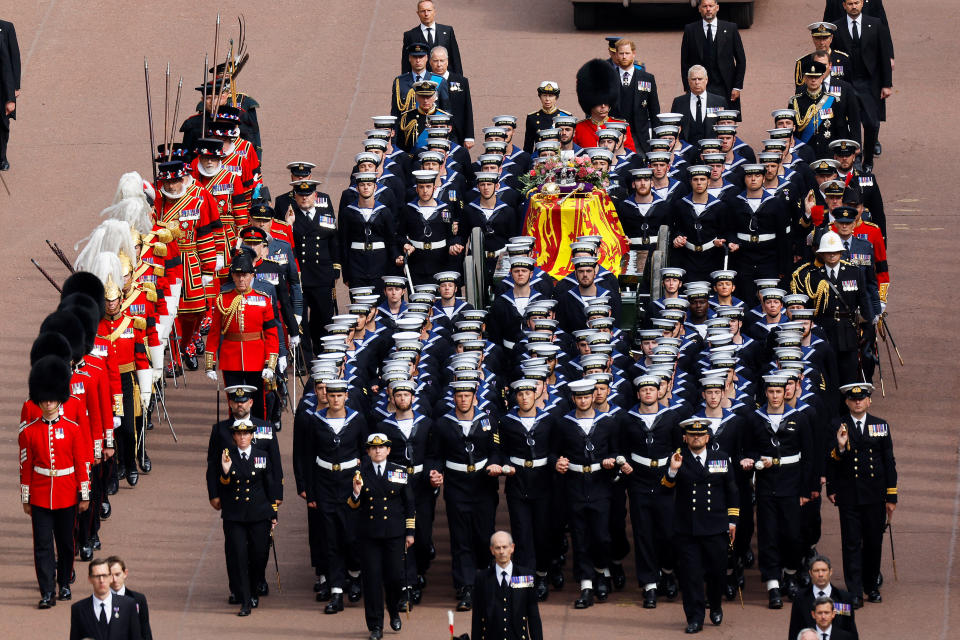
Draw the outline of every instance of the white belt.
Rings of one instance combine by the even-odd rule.
[[[635,454],[631,452],[630,456],[634,461],[644,466],[651,468],[656,468],[665,466],[670,458],[653,459]]]
[[[758,234],[753,234],[737,233],[737,237],[742,240],[755,243],[758,242],[764,242],[776,239],[776,233]]]
[[[49,477],[58,477],[70,475],[74,473],[75,469],[73,466],[62,469],[51,469],[35,466],[32,469],[38,474]]]
[[[801,454],[797,454],[793,455],[779,458],[773,458],[774,465],[785,465],[797,463],[801,460]]]
[[[408,474],[412,475],[419,473],[423,471],[423,464],[418,465],[410,466],[406,467]]]
[[[356,250],[376,250],[385,249],[385,242],[376,242],[369,243],[357,242],[351,242],[350,248]]]
[[[527,468],[536,468],[545,466],[547,463],[547,458],[541,458],[530,460],[528,460],[516,457],[509,457],[509,461],[515,465]]]
[[[488,459],[482,459],[471,465],[446,461],[445,466],[449,469],[465,473],[470,473],[480,471],[486,466]]]
[[[353,459],[340,463],[333,463],[320,459],[322,458],[316,457],[316,464],[322,468],[331,471],[336,471],[347,470],[357,466],[359,462],[357,459]]]
[[[574,463],[568,463],[568,469],[571,471],[588,474],[599,471],[603,468],[599,463],[588,465],[582,465]]]
[[[633,237],[629,238],[629,243],[632,245],[645,245],[650,244],[656,241],[657,236],[646,236],[644,237]]]
[[[407,240],[414,248],[423,250],[427,250],[438,249],[446,247],[446,242],[445,238],[435,242],[423,242],[412,240]]]
[[[685,248],[692,251],[699,252],[715,248],[716,245],[713,244],[713,239],[707,243],[702,245],[694,245],[693,243],[687,242],[684,244]]]

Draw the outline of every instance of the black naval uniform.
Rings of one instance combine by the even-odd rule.
[[[534,153],[535,144],[539,139],[538,135],[541,130],[553,128],[553,120],[558,116],[569,116],[573,114],[561,109],[556,108],[551,112],[546,112],[541,108],[526,115],[523,150],[530,154]]]
[[[335,295],[335,284],[340,275],[341,259],[334,212],[329,196],[318,192],[316,208],[308,213],[297,209],[292,229],[295,241],[295,253],[300,266],[306,321],[309,327],[310,343],[317,349],[322,343],[320,339],[324,334],[324,326],[330,323],[337,310]]]
[[[376,467],[369,457],[365,457],[359,467],[363,485],[359,495],[350,494],[347,505],[357,513],[356,531],[359,541],[362,568],[364,609],[367,627],[370,631],[383,630],[384,597],[385,593],[388,613],[392,619],[398,615],[397,606],[400,600],[405,550],[405,536],[414,536],[415,512],[413,491],[411,486],[412,478],[408,475],[406,467],[387,461],[380,463],[382,472],[378,474]]]
[[[534,578],[528,569],[516,564],[508,565],[511,570],[509,574],[494,562],[491,567],[477,572],[473,585],[476,596],[470,635],[474,640],[543,640],[543,633],[534,587]]]
[[[434,274],[445,269],[448,265],[450,256],[449,251],[450,246],[459,242],[452,230],[453,222],[460,222],[456,209],[447,202],[437,200],[437,204],[425,219],[420,211],[427,209],[415,201],[407,203],[401,212],[399,228],[400,240],[413,246],[415,250],[407,258],[411,275],[415,284],[432,283]]]
[[[860,142],[860,116],[856,95],[849,90],[849,86],[842,82],[833,82],[830,94],[821,88],[816,95],[811,96],[805,88],[794,96],[788,103],[788,108],[796,110],[798,120],[796,134],[797,138],[813,148],[817,158],[832,157],[832,152],[829,148],[829,143],[836,139],[850,139]]]
[[[845,81],[849,80],[848,75],[851,69],[849,57],[847,53],[839,50],[831,49],[829,56],[829,63],[830,75],[829,82],[832,84],[835,80]],[[805,83],[804,78],[803,69],[808,67],[814,60],[814,53],[810,53],[796,60],[795,68],[795,91],[798,93],[802,92]]]
[[[230,585],[235,585],[237,595],[243,607],[249,607],[253,596],[253,587],[265,582],[264,574],[269,552],[271,523],[277,519],[276,502],[283,498],[275,481],[278,473],[272,468],[270,451],[252,444],[245,460],[234,443],[228,447],[232,465],[226,477],[219,468],[218,495],[221,500],[221,513],[227,552],[227,566]],[[219,455],[215,465],[220,466]]]
[[[729,214],[726,203],[710,195],[702,213],[698,215],[696,211],[697,207],[688,195],[675,201],[673,207],[673,221],[671,227],[671,243],[677,236],[684,236],[688,239],[684,247],[671,249],[671,266],[683,267],[686,271],[686,281],[709,280],[709,273],[722,267],[723,249],[714,245],[713,240],[726,237]]]
[[[339,215],[340,251],[343,258],[343,279],[350,287],[375,286],[379,289],[382,284],[381,276],[392,273],[395,267],[394,261],[400,254],[397,235],[397,226],[395,214],[386,206],[377,201],[365,217],[364,210],[355,203],[347,205]]]
[[[730,254],[731,268],[736,270],[735,283],[737,294],[742,300],[754,300],[756,287],[754,281],[759,278],[781,278],[789,272],[792,249],[790,232],[791,227],[789,214],[783,200],[764,191],[762,198],[758,200],[747,199],[745,192],[729,200],[731,219],[728,242],[738,244],[738,249]]]
[[[730,543],[729,526],[736,526],[739,516],[739,496],[734,475],[733,462],[725,452],[707,447],[700,454],[702,461],[688,448],[682,452],[682,465],[672,478],[669,469],[663,474],[663,485],[675,493],[673,525],[674,545],[685,616],[688,623],[703,623],[706,606],[710,607],[712,614],[720,611],[725,577],[727,550]]]
[[[396,146],[408,153],[412,153],[416,148],[422,146],[420,138],[427,128],[427,115],[439,114],[454,117],[451,113],[435,107],[429,114],[416,107],[403,112],[400,116],[397,129]]]
[[[488,566],[490,561],[489,540],[494,531],[499,483],[497,479],[488,475],[486,466],[501,463],[497,422],[490,414],[477,408],[464,434],[464,427],[452,410],[438,419],[433,429],[428,457],[433,469],[443,474],[443,485],[451,543],[453,582],[458,591],[472,587],[476,570]]]
[[[883,534],[886,520],[885,504],[897,502],[897,473],[889,424],[881,418],[868,414],[859,426],[848,412],[834,421],[832,426],[833,434],[845,425],[849,438],[847,446],[841,449],[836,442],[836,435],[832,435],[833,445],[829,454],[826,470],[828,496],[835,496],[840,521],[844,576],[847,588],[854,596],[860,596],[865,589],[869,592],[875,592],[880,569]]]

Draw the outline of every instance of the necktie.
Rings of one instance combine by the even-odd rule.
[[[507,583],[508,585],[507,576],[507,572],[504,570],[502,570],[501,575],[501,579],[500,584],[501,588],[507,589]]]
[[[703,460],[700,455],[696,456],[696,459],[700,467],[703,468],[704,465]]]
[[[825,593],[823,590],[819,590],[818,595],[818,597],[825,597],[826,594]]]
[[[857,21],[853,21],[851,26],[852,30],[852,38],[854,46],[858,48],[860,41],[860,35]]]
[[[850,248],[849,244],[849,240],[845,240],[843,241],[844,249],[848,252]]]
[[[695,118],[697,123],[702,123],[702,97],[698,95],[697,97]]]
[[[422,78],[422,77],[420,74],[416,74],[415,77],[415,83],[417,83],[421,82]]]
[[[431,49],[434,45],[433,28],[428,26],[427,31],[427,44]]]
[[[707,23],[707,28],[706,37],[708,44],[712,47],[714,44],[714,40],[712,27],[712,23]]]
[[[383,472],[383,470],[382,465],[377,465],[376,470],[377,468],[377,473],[378,477],[382,478]]]
[[[247,453],[245,452],[241,452],[241,456],[242,460],[246,461],[247,459]]]
[[[822,632],[822,636],[823,640],[829,640],[829,637],[827,633],[826,632]]]
[[[830,281],[834,284],[838,283],[837,282],[837,276],[836,269],[829,269],[828,272],[828,277]]]
[[[862,434],[863,432],[863,428],[862,421],[857,420],[859,421],[856,421],[856,426],[859,433]]]
[[[102,629],[107,629],[108,621],[105,609],[105,603],[101,601],[100,606],[100,612],[98,618],[98,622]]]
[[[625,86],[629,85],[630,79],[628,73],[624,70],[623,75],[622,84]]]

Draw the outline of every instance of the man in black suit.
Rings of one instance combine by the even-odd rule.
[[[888,19],[883,4],[882,0],[863,0],[863,6],[862,13],[867,16],[878,18],[887,28],[887,34],[890,35]],[[826,0],[823,17],[823,21],[834,23],[840,21],[845,17],[845,13],[843,5],[843,0]],[[894,54],[892,38],[889,43],[891,55],[891,67],[895,66],[893,58]]]
[[[834,623],[836,619],[837,615],[835,608],[835,603],[830,597],[818,597],[814,602],[811,611],[811,615],[815,622],[815,626],[810,628],[816,631],[817,637],[823,640],[853,640],[853,636],[844,629],[840,628]]]
[[[688,92],[674,98],[670,112],[682,114],[681,125],[685,140],[693,144],[697,144],[701,138],[713,138],[713,118],[708,118],[708,115],[726,107],[728,101],[721,95],[709,92],[707,88],[709,80],[707,71],[702,65],[693,65],[687,72],[687,80]]]
[[[512,557],[515,547],[512,537],[507,531],[498,531],[490,538],[490,549],[495,562],[491,567],[477,571],[474,587],[475,599],[473,612],[471,637],[475,640],[519,640],[523,638],[533,640],[543,640],[543,634],[534,587],[533,571],[513,564]]]
[[[106,559],[111,575],[111,581],[110,588],[113,594],[132,598],[135,602],[140,625],[141,640],[152,640],[152,633],[149,621],[149,612],[146,598],[144,594],[133,590],[126,587],[125,582],[128,576],[128,571],[124,562],[119,556],[111,556]]]
[[[612,115],[629,123],[636,151],[642,155],[648,150],[647,143],[651,136],[651,128],[656,125],[655,117],[660,111],[660,106],[655,79],[653,75],[637,67],[634,63],[636,55],[636,45],[632,40],[622,39],[616,42],[617,51],[615,59],[617,72],[620,80],[620,97],[617,107],[611,110]]]
[[[430,68],[435,75],[442,77],[446,84],[448,95],[448,111],[454,116],[453,123],[453,138],[461,142],[466,149],[471,149],[474,145],[474,126],[472,102],[468,78],[449,69],[449,53],[445,47],[438,45],[431,50],[429,57]]]
[[[885,117],[885,100],[892,95],[893,50],[889,30],[881,19],[863,14],[863,0],[844,0],[843,7],[846,15],[835,23],[837,27],[834,38],[834,47],[849,54],[850,69],[846,79],[852,84],[860,99],[862,111],[861,116],[864,132],[862,148],[862,164],[866,170],[872,169],[880,123]]]
[[[442,46],[446,48],[449,56],[449,69],[460,76],[463,72],[459,50],[453,27],[436,23],[436,6],[434,0],[418,0],[417,5],[417,14],[421,24],[405,32],[403,36],[403,45],[401,66],[402,72],[408,72],[412,69],[406,55],[408,45],[417,42],[428,44],[428,50],[436,46]]]
[[[791,612],[788,640],[795,640],[802,629],[812,627],[816,624],[812,616],[815,601],[819,598],[826,597],[833,600],[836,613],[833,626],[849,632],[854,640],[858,638],[852,594],[831,585],[832,569],[830,558],[818,554],[812,560],[809,571],[812,583],[810,587],[803,590],[793,602]]]
[[[11,22],[0,20],[0,171],[9,170],[9,163],[7,159],[6,152],[10,129],[10,121],[16,118],[16,99],[20,95],[21,69],[21,63],[18,43],[14,26]]]
[[[710,82],[709,89],[728,100],[731,108],[740,110],[740,95],[744,82],[746,63],[744,48],[737,28],[734,23],[716,19],[719,6],[718,0],[698,0],[698,9],[703,19],[685,25],[681,48],[681,74],[685,89],[689,91],[688,82],[688,70],[695,65],[701,65],[706,68]]]
[[[93,594],[74,603],[71,607],[71,617],[70,640],[80,640],[91,638],[98,640],[141,640],[141,630],[136,608],[136,601],[128,596],[113,594],[110,589],[111,575],[107,559],[95,558],[88,564],[88,579],[93,588]]]

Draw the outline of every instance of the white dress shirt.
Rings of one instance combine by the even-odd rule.
[[[437,33],[436,22],[426,25],[421,24],[420,28],[424,38],[425,42],[429,43],[430,37],[428,33],[428,29],[432,29],[433,43],[435,47],[437,41],[438,31]]]
[[[247,447],[246,449],[238,448],[238,450],[241,456],[241,458],[244,458],[249,459],[251,454],[252,449],[252,445],[251,447]]]
[[[847,22],[848,32],[852,40],[853,37],[853,25],[856,24],[857,31],[861,39],[863,35],[862,20],[862,14],[855,19],[848,15],[847,16]]]
[[[108,625],[111,621],[112,611],[112,593],[108,591],[106,597],[102,600],[98,599],[96,595],[92,593],[92,602],[95,620],[99,621],[99,618],[101,610],[101,602],[105,605],[104,609]]]
[[[707,36],[708,25],[710,25],[714,42],[716,42],[717,33],[718,27],[718,21],[716,17],[712,21],[702,20],[702,27],[705,37]]]
[[[503,581],[504,577],[504,572],[506,575],[506,579],[508,586],[510,582],[512,577],[513,565],[511,560],[505,567],[501,567],[500,565],[495,563],[496,575],[497,583],[499,584]]]
[[[690,95],[690,113],[692,118],[696,121],[696,115],[697,97],[701,98],[701,118],[705,120],[707,115],[707,93],[705,90],[702,94],[698,95],[691,92]]]
[[[819,597],[832,597],[832,585],[828,584],[825,588],[821,589],[815,585],[812,585],[812,591],[815,599]]]
[[[629,85],[632,80],[634,69],[633,64],[627,69],[617,66],[619,77],[621,84]]]
[[[819,640],[829,640],[832,636],[832,625],[826,629],[820,629],[819,626],[816,630],[818,637],[819,635]]]

